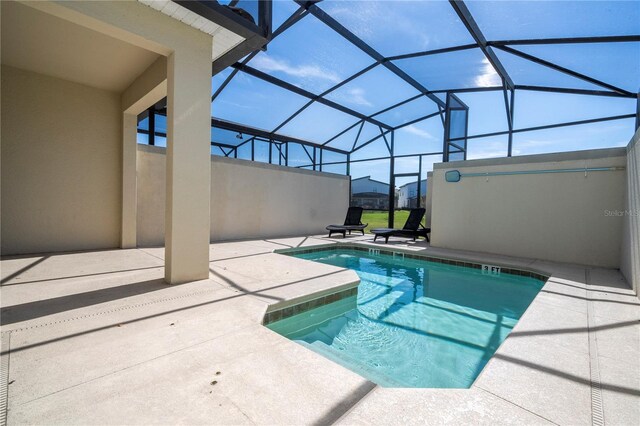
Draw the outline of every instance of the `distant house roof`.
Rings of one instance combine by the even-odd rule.
[[[415,182],[409,182],[399,187],[399,188],[403,188],[407,186],[414,185],[417,183]],[[420,181],[421,184],[425,184],[427,180],[428,179],[424,179]]]
[[[352,179],[352,182],[362,180],[367,180],[385,185],[390,185],[387,183],[372,179],[371,178],[370,176],[363,176],[365,177],[355,178],[357,179]]]

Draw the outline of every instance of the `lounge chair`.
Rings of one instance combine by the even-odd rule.
[[[350,235],[352,231],[360,231],[364,236],[364,230],[369,224],[362,224],[361,219],[363,211],[363,208],[359,207],[349,207],[345,220],[344,225],[330,225],[325,228],[329,231],[329,238],[334,233],[341,233],[345,239],[347,231]]]
[[[387,243],[390,236],[399,236],[412,237],[415,242],[417,237],[424,237],[427,241],[431,241],[429,239],[430,228],[425,228],[421,223],[423,217],[426,211],[423,207],[411,210],[403,229],[381,228],[372,229],[371,233],[375,234],[374,241],[379,237],[385,237],[385,243]]]

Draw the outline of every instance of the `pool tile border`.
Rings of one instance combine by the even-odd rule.
[[[369,253],[392,255],[402,254],[405,258],[427,261],[455,266],[459,266],[476,269],[482,269],[482,263],[435,257],[419,254],[406,252],[401,250],[392,250],[384,248],[377,248],[363,246],[352,243],[340,243],[338,244],[324,245],[311,248],[300,249],[296,248],[279,249],[274,251],[274,253],[292,256],[298,254],[305,254],[322,251],[332,250],[347,249]],[[551,277],[536,272],[497,265],[501,267],[501,273],[532,278],[545,282]]]
[[[321,251],[347,249],[369,253],[382,254],[394,256],[401,254],[403,258],[407,258],[475,269],[482,269],[482,264],[475,262],[464,261],[451,259],[428,256],[422,254],[410,253],[400,250],[392,250],[384,248],[376,248],[364,246],[352,243],[341,243],[335,244],[320,245],[309,248],[290,248],[274,250],[274,253],[291,256],[299,254],[307,254]],[[357,286],[349,289],[332,293],[304,302],[271,311],[265,313],[262,323],[265,325],[297,315],[315,308],[339,301],[345,298],[357,295]],[[545,282],[551,277],[535,272],[501,266],[501,273],[519,276],[529,277]]]
[[[324,296],[280,309],[265,313],[262,324],[267,325],[280,320],[285,319],[321,306],[327,305],[341,300],[350,297],[357,295],[357,291],[358,287],[357,286],[339,292],[328,294]]]

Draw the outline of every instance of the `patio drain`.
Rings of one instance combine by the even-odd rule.
[[[5,426],[7,423],[8,397],[9,365],[9,358],[10,354],[9,350],[10,346],[10,340],[11,332],[2,332],[0,339],[0,349],[2,352],[0,356],[0,426]]]
[[[592,425],[597,426],[604,426],[605,424],[603,399],[598,356],[597,338],[593,330],[594,324],[592,304],[587,300],[587,312],[588,330],[589,356],[590,370],[591,392]],[[588,270],[585,270],[585,283],[589,284],[590,275]],[[588,300],[588,290],[587,291],[587,298]]]

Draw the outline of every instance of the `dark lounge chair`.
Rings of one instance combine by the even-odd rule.
[[[425,228],[421,223],[423,217],[426,211],[423,207],[411,210],[403,229],[381,228],[372,229],[371,233],[375,234],[374,241],[379,237],[384,237],[387,244],[390,236],[399,236],[412,237],[415,242],[417,237],[424,237],[427,241],[431,241],[429,239],[430,228]]]
[[[345,220],[344,225],[330,225],[325,228],[329,231],[329,238],[334,233],[341,233],[345,238],[347,231],[350,235],[352,231],[360,231],[364,236],[364,230],[369,224],[362,224],[361,219],[363,211],[363,208],[359,207],[349,207]]]

